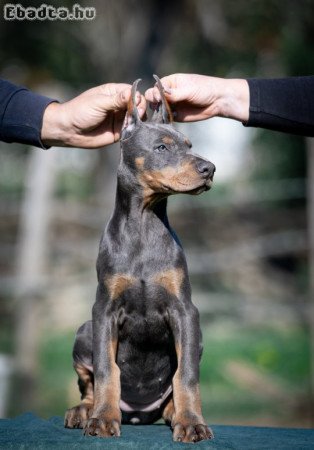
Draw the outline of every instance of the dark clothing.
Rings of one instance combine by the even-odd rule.
[[[46,107],[55,100],[33,93],[24,87],[18,86],[4,80],[0,80],[0,140],[7,142],[14,142],[27,144],[43,148],[48,148],[43,145],[41,138],[41,132],[43,116]]]
[[[248,79],[250,94],[250,108],[249,119],[245,126],[259,127],[295,134],[306,136],[314,136],[314,76],[308,76],[306,77],[295,77],[279,79]]]
[[[314,76],[307,77],[295,77],[279,79],[248,79],[250,94],[250,110],[249,119],[245,126],[259,127],[307,136],[314,136]],[[41,141],[41,132],[43,115],[47,106],[55,100],[33,93],[24,87],[17,86],[5,80],[0,80],[0,140],[7,142],[14,142],[23,143],[39,147],[46,148]]]

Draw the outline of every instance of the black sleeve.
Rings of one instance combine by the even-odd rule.
[[[279,79],[248,79],[250,95],[250,102],[249,119],[245,126],[259,127],[295,134],[306,136],[314,136],[314,76],[306,77],[294,77]]]
[[[41,132],[43,116],[45,110],[48,105],[55,100],[36,94],[23,87],[15,85],[5,80],[0,80],[0,140],[6,142],[12,142],[23,143],[39,147],[46,149],[41,140]]]

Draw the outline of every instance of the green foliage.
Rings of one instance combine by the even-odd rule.
[[[303,401],[298,396],[306,398],[309,385],[310,370],[309,363],[309,342],[307,333],[300,328],[290,328],[280,329],[273,327],[241,327],[227,323],[206,328],[203,335],[204,349],[201,365],[201,389],[205,416],[212,422],[236,422],[249,419],[253,422],[264,416],[268,422],[274,423],[283,417],[282,405],[278,403],[278,398],[263,392],[262,388],[256,391],[244,382],[239,384],[227,370],[228,363],[235,361],[253,368],[255,372],[261,376],[265,375],[265,384],[273,378],[281,391],[287,394],[284,415],[291,418],[296,414],[289,401],[294,397],[296,403]]]
[[[210,328],[207,328],[204,334],[204,353],[202,361],[202,382],[208,378],[215,382],[224,382],[224,377],[222,368],[226,361],[232,359],[237,359],[249,362],[255,365],[257,369],[266,370],[279,376],[288,383],[293,383],[297,382],[303,385],[308,380],[310,367],[308,358],[309,350],[308,334],[301,329],[289,328],[281,330],[281,329],[263,327],[245,328],[229,327],[225,325],[225,330],[221,329],[217,332],[216,326],[212,332]]]
[[[59,197],[63,197],[83,200],[89,197],[93,191],[93,186],[90,181],[89,177],[82,174],[71,171],[64,171],[58,176],[57,190],[56,195]]]
[[[255,163],[256,165],[254,173],[254,178],[258,180],[273,180],[287,178],[304,178],[306,170],[306,154],[305,150],[304,139],[298,136],[294,136],[266,130],[260,130],[253,146],[256,158]]]
[[[74,341],[75,333],[69,333],[52,334],[46,335],[43,340],[40,351],[40,373],[38,389],[38,402],[37,411],[41,416],[48,417],[55,415],[59,415],[63,416],[67,408],[75,405],[69,405],[69,399],[72,383],[75,387],[75,382],[76,376],[72,364],[72,350]],[[79,402],[79,392],[77,387],[77,402]]]
[[[1,22],[2,31],[1,38],[7,44],[1,47],[0,52],[0,69],[12,65],[17,65],[22,68],[31,71],[32,80],[29,80],[30,85],[46,80],[56,79],[64,82],[70,84],[72,88],[79,87],[86,83],[96,82],[98,72],[89,60],[89,49],[84,43],[79,32],[79,27],[78,23],[69,21],[65,22],[45,20],[46,21],[34,21],[30,22],[26,20],[23,21]],[[53,7],[64,6],[72,8],[73,2],[67,0],[54,2]],[[44,2],[38,1],[28,2],[27,6],[34,6],[38,7]]]

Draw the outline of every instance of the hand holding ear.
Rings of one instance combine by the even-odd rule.
[[[211,118],[216,116],[229,117],[244,122],[248,120],[249,112],[249,90],[247,81],[243,79],[226,79],[194,74],[173,74],[160,79],[165,89],[165,95],[174,113],[174,119],[183,122],[197,121]],[[146,99],[150,102],[155,103],[160,100],[160,96],[158,88],[156,86],[147,90],[145,94]]]
[[[117,142],[120,138],[120,134],[128,103],[131,96],[131,85],[109,83],[91,89],[85,92],[71,100],[62,104],[56,103],[51,103],[45,110],[41,135],[43,143],[48,146],[55,145],[88,148],[99,148]],[[146,102],[144,97],[137,93],[136,98],[136,103],[139,116],[141,117],[145,114],[146,108]]]
[[[139,125],[141,121],[141,115],[140,106],[136,106],[138,102],[137,97],[139,94],[137,90],[138,85],[141,79],[137,79],[132,86],[130,99],[128,103],[128,110],[125,119],[122,131],[122,139],[127,139],[131,136],[134,131],[135,127]],[[158,92],[159,98],[157,102],[156,108],[152,117],[151,123],[158,123],[171,124],[173,119],[169,104],[165,97],[164,88],[160,80],[157,75],[153,75],[156,81],[156,88]]]

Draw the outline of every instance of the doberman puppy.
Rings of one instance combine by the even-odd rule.
[[[120,423],[145,424],[152,423],[162,417],[172,426],[174,441],[194,442],[214,437],[202,417],[199,386],[199,362],[202,349],[198,310],[191,302],[191,291],[184,252],[175,233],[169,225],[166,208],[168,196],[176,193],[199,194],[211,188],[215,167],[211,162],[192,153],[190,141],[171,126],[171,114],[160,80],[155,76],[161,100],[150,122],[141,122],[135,103],[138,80],[133,84],[131,98],[121,139],[121,159],[118,171],[115,209],[101,239],[97,266],[98,284],[96,301],[93,307],[92,320],[85,323],[78,330],[73,350],[74,366],[79,378],[78,382],[82,398],[81,404],[67,411],[65,418],[65,426],[71,428],[84,428],[85,435],[110,436],[120,436]]]

